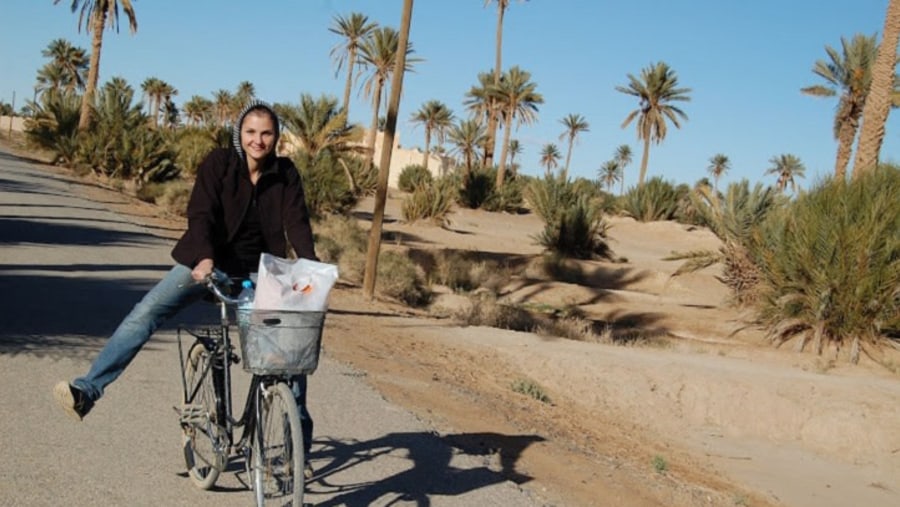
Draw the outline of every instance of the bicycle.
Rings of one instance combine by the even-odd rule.
[[[218,325],[197,329],[179,327],[177,336],[182,378],[183,398],[181,408],[175,406],[183,432],[182,446],[189,477],[200,489],[211,489],[233,454],[243,455],[249,480],[257,505],[285,505],[302,506],[306,475],[304,445],[298,408],[290,386],[290,376],[300,374],[312,374],[317,366],[325,312],[293,312],[254,310],[228,311],[239,302],[224,293],[230,280],[221,275],[209,277],[205,283],[220,307],[220,321]],[[249,390],[239,420],[232,416],[231,365],[242,362],[244,370],[252,374]],[[237,315],[241,346],[241,359],[236,355],[230,336],[231,312]],[[185,354],[182,343],[183,332],[195,339]],[[234,436],[236,428],[242,428],[241,437],[235,441]]]

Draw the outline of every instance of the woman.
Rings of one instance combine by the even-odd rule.
[[[262,252],[287,257],[287,239],[298,256],[316,260],[310,223],[301,182],[297,169],[289,159],[275,155],[279,134],[279,121],[273,109],[261,101],[253,100],[241,112],[233,128],[233,147],[214,149],[199,166],[187,210],[188,228],[173,249],[172,256],[177,264],[129,313],[96,358],[87,374],[70,382],[60,381],[54,388],[55,399],[72,418],[82,420],[111,383],[120,375],[159,326],[182,309],[203,298],[208,293],[205,286],[194,282],[202,281],[217,268],[233,277],[245,277],[256,270]],[[305,409],[306,377],[297,376],[295,392],[303,421],[304,442],[311,442],[312,421]]]

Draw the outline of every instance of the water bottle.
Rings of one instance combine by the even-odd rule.
[[[239,326],[248,326],[250,321],[250,316],[253,306],[255,295],[255,293],[252,282],[250,279],[242,281],[242,289],[237,298],[237,318]]]

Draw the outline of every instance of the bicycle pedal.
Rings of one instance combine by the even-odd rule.
[[[204,423],[209,419],[208,414],[203,406],[199,405],[185,404],[178,410],[180,423],[190,425]]]

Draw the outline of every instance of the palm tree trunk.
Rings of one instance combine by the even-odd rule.
[[[378,258],[380,249],[384,212],[386,201],[389,170],[403,79],[406,66],[406,51],[401,50],[397,54],[391,86],[391,94],[388,106],[385,135],[383,140],[381,157],[372,223],[369,233],[363,288],[365,297],[370,300],[374,299],[374,293],[376,278]],[[410,28],[413,0],[404,0],[398,48],[407,48]]]
[[[857,126],[855,121],[848,119],[841,124],[838,134],[838,147],[835,165],[835,180],[844,180],[847,166],[850,160],[852,145],[855,139],[857,131]]]
[[[347,78],[346,80],[343,98],[343,110],[349,119],[349,102],[353,79],[353,71],[355,66],[356,54],[355,48],[351,48],[348,52],[348,63]]]
[[[900,0],[890,0],[885,17],[882,40],[872,70],[872,80],[863,111],[863,120],[859,143],[853,169],[853,178],[857,177],[876,166],[885,133],[885,126],[891,106],[891,96],[894,86],[897,44],[900,39]]]
[[[639,175],[639,187],[643,186],[646,174],[648,163],[649,154],[650,140],[649,136],[646,136],[644,140],[644,145],[642,159],[641,167]]]
[[[490,100],[490,104],[486,140],[484,152],[484,164],[489,167],[493,164],[498,124],[498,113],[494,105],[494,101]],[[498,0],[498,13],[496,29],[495,57],[494,78],[494,85],[499,84],[502,66],[502,43],[503,21],[506,6],[504,0]]]
[[[502,146],[501,153],[496,179],[496,183],[495,187],[499,190],[503,186],[505,178],[505,165],[509,142],[512,119],[512,115],[508,114],[505,122],[504,133],[504,138]]]
[[[99,64],[102,45],[103,31],[106,20],[106,10],[97,10],[92,13],[93,17],[93,29],[92,48],[89,65],[88,79],[82,101],[78,129],[85,132],[88,128],[91,120],[90,116],[99,77]]]
[[[368,149],[368,160],[370,166],[374,161],[374,150],[376,142],[376,138],[378,129],[378,117],[380,106],[380,97],[382,90],[383,84],[380,79],[376,83],[373,95],[373,117],[371,127],[366,145]]]
[[[567,177],[569,168],[570,160],[573,148],[573,143],[574,139],[571,137],[569,137],[569,141],[566,160],[564,168],[562,174],[562,180],[567,182]]]
[[[425,127],[425,141],[424,160],[423,165],[425,170],[427,171],[430,151],[430,145],[431,129]]]

